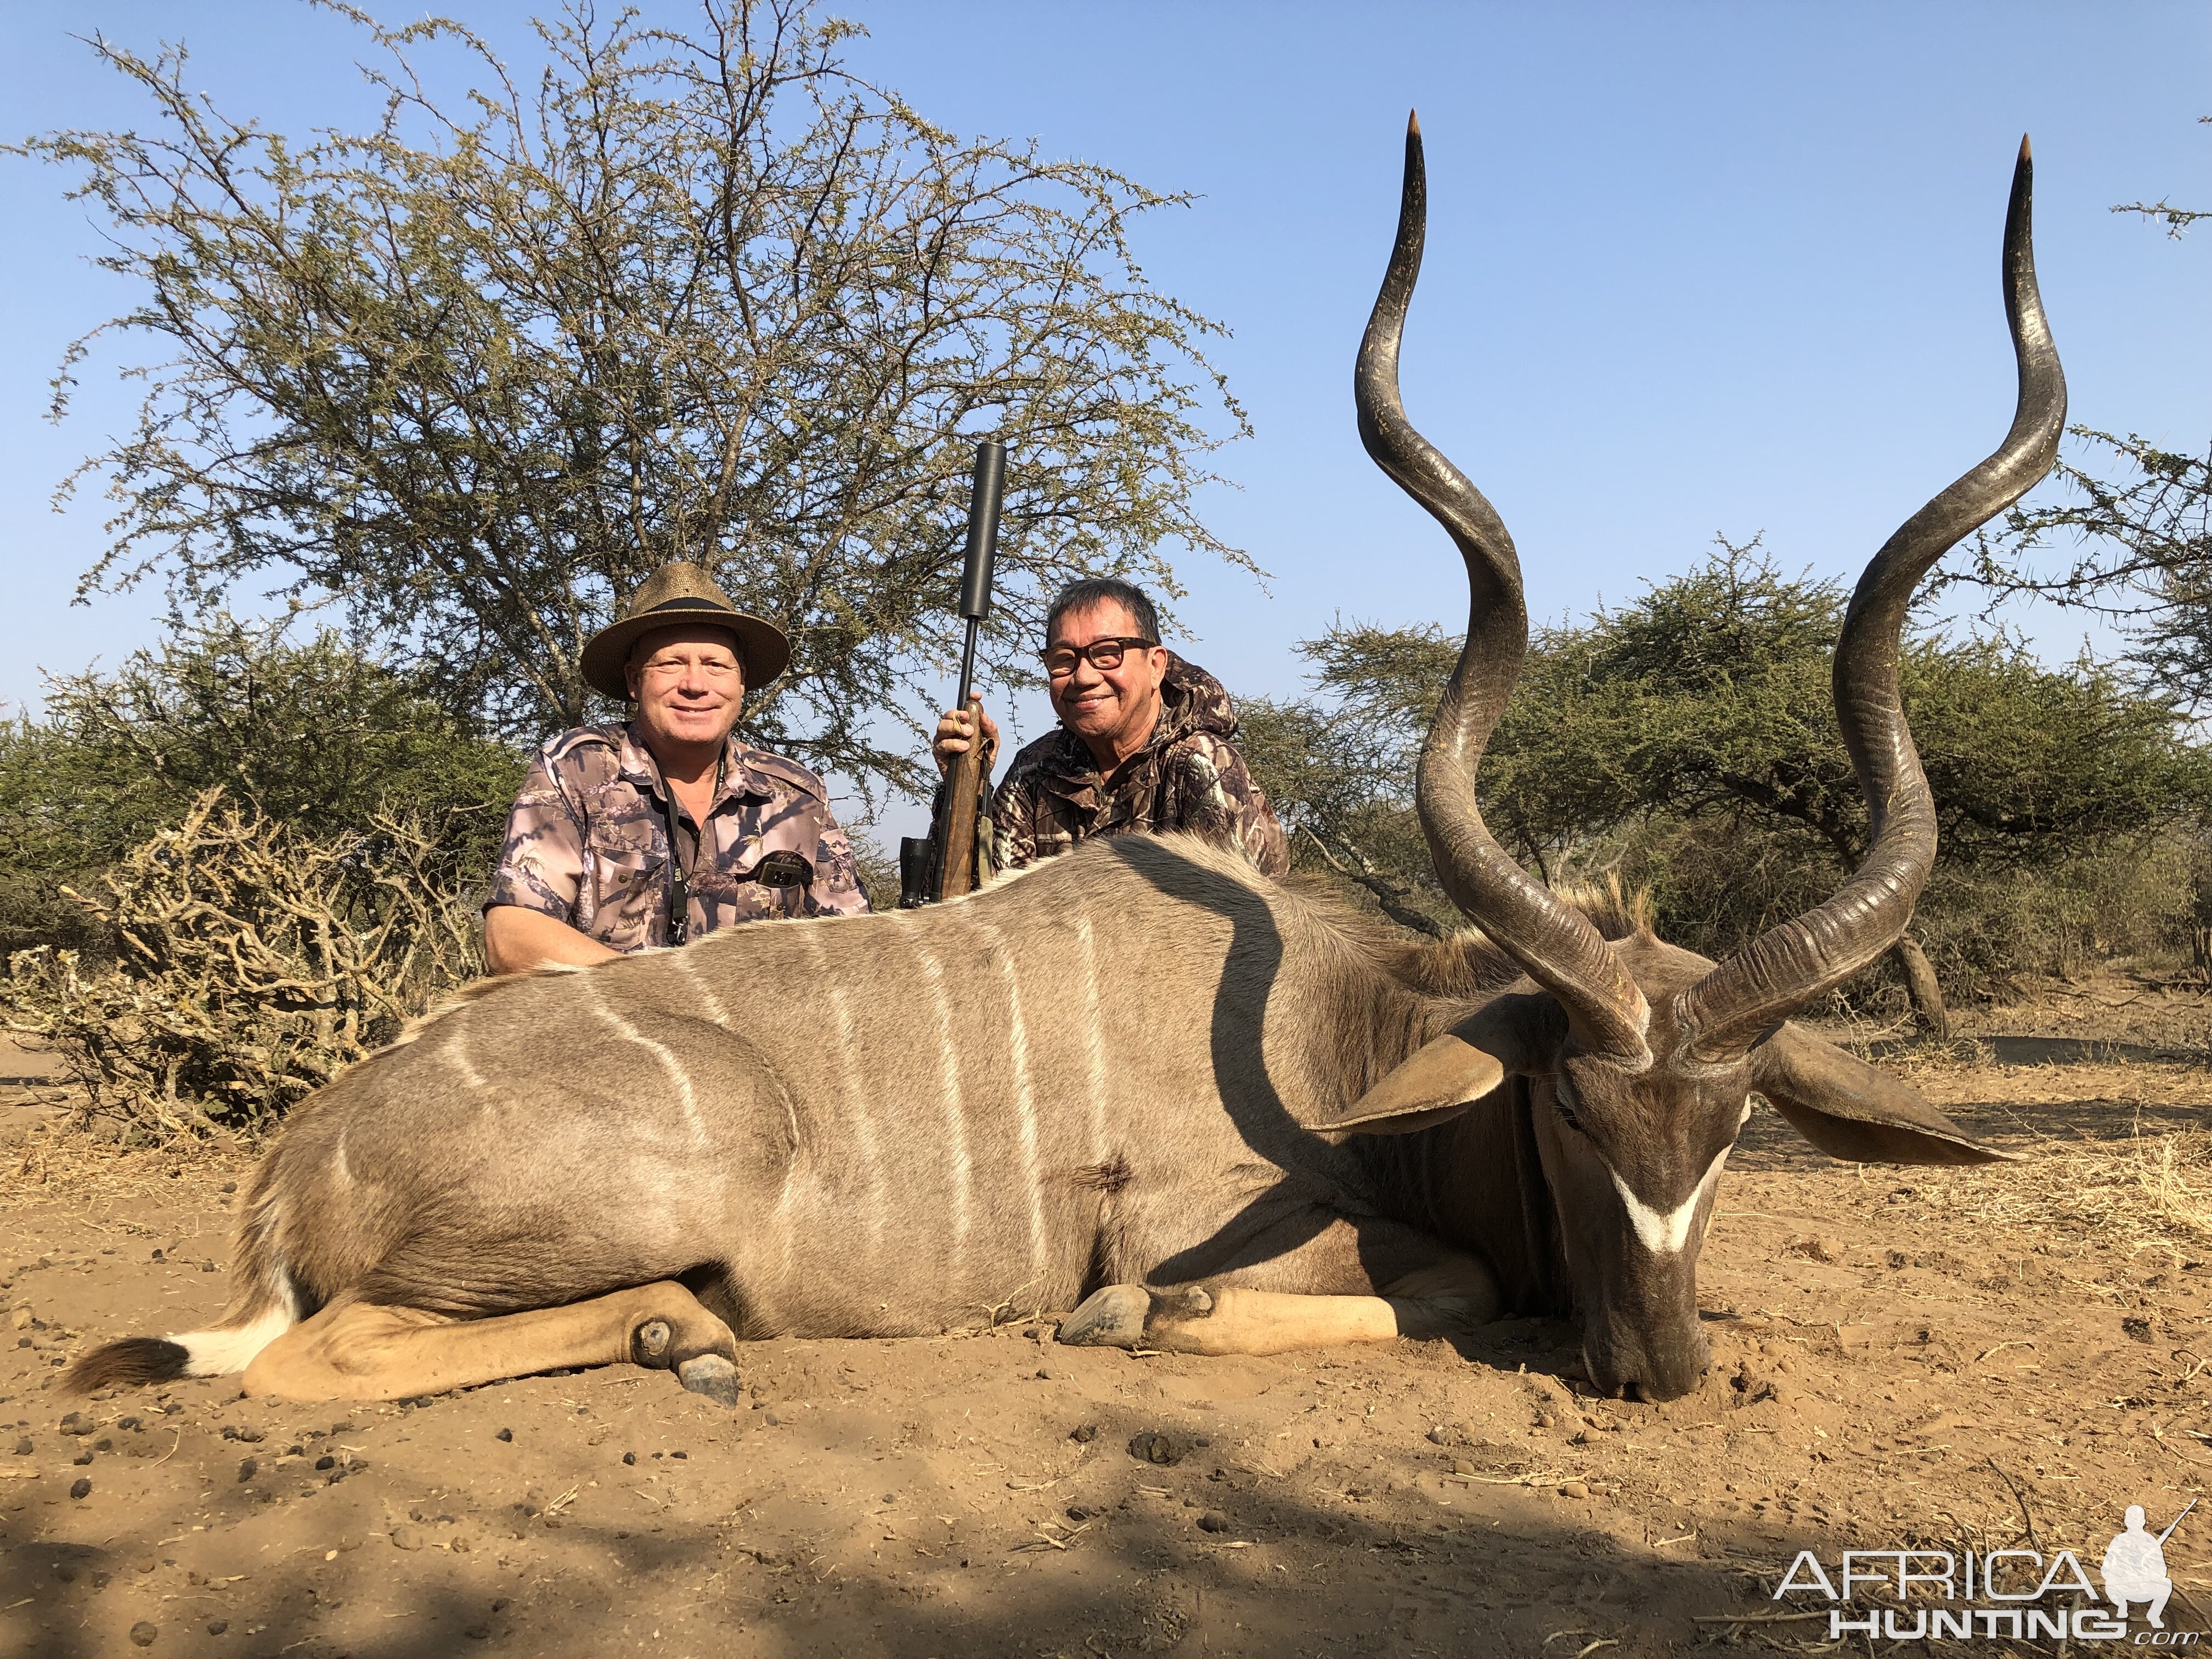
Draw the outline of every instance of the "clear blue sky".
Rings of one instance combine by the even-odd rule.
[[[1405,111],[1420,108],[1432,178],[1431,245],[1406,351],[1407,398],[1416,419],[1492,495],[1517,538],[1539,616],[1584,611],[1698,559],[1716,532],[1765,538],[1784,561],[1850,575],[1905,514],[1993,446],[2009,417],[2012,375],[1997,289],[1997,245],[2013,151],[2023,130],[2035,139],[2039,264],[2078,421],[2197,449],[2212,437],[2212,234],[2175,241],[2110,204],[2143,198],[2211,208],[2212,7],[2190,4],[985,4],[858,0],[840,9],[870,28],[850,60],[945,125],[1039,141],[1202,199],[1144,229],[1139,252],[1157,283],[1235,330],[1218,354],[1257,432],[1219,458],[1237,484],[1204,503],[1210,523],[1272,573],[1269,583],[1192,563],[1187,650],[1240,690],[1289,693],[1301,684],[1291,646],[1341,614],[1393,623],[1462,618],[1465,587],[1448,543],[1364,459],[1352,424],[1349,365],[1391,234]],[[124,422],[128,400],[95,374],[68,424],[44,423],[45,384],[65,341],[131,299],[87,263],[100,239],[54,171],[0,159],[0,204],[11,231],[0,329],[0,468],[9,603],[0,608],[0,701],[34,701],[40,668],[75,669],[150,637],[151,597],[69,598],[101,543],[97,500],[56,517],[46,496],[71,462]],[[284,131],[368,118],[349,27],[289,0],[15,0],[0,16],[0,99],[15,131],[138,122],[142,109],[69,35],[96,29],[137,46],[181,38],[217,104]],[[528,6],[465,0],[447,7],[525,59]],[[2046,649],[2071,651],[2079,623],[2038,623]]]

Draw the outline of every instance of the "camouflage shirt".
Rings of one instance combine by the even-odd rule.
[[[542,747],[516,802],[486,907],[510,904],[550,915],[616,950],[628,951],[666,944],[672,871],[663,783],[653,759],[627,724],[572,729]],[[793,762],[745,744],[731,736],[721,783],[708,810],[704,848],[687,812],[677,805],[678,835],[686,846],[691,936],[750,920],[866,911],[852,846],[834,819],[820,778]],[[814,866],[811,886],[778,888],[744,878],[765,853],[787,849],[802,854]]]
[[[1102,775],[1088,745],[1063,725],[1019,750],[994,795],[992,860],[996,868],[1014,868],[1066,852],[1083,839],[1136,832],[1192,831],[1242,848],[1263,873],[1280,878],[1291,866],[1287,845],[1276,816],[1231,742],[1238,726],[1228,694],[1212,676],[1170,652],[1158,720],[1146,747],[1123,764],[1110,780]]]

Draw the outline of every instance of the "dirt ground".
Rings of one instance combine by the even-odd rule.
[[[1568,1659],[1725,1650],[1830,1651],[1824,1601],[1771,1597],[1795,1553],[1907,1547],[2075,1549],[2092,1569],[2132,1502],[2161,1528],[2212,1474],[2212,1160],[2203,1129],[2212,1078],[2191,1055],[2096,1064],[1991,1065],[1990,1047],[1897,1063],[1967,1127],[2027,1158],[2002,1170],[1862,1169],[1830,1163],[1762,1109],[1724,1176],[1700,1277],[1715,1366],[1700,1393],[1658,1408],[1577,1394],[1575,1332],[1550,1322],[1501,1323],[1473,1340],[1233,1360],[1060,1349],[1037,1322],[917,1341],[768,1342],[744,1356],[745,1405],[730,1413],[632,1369],[553,1375],[396,1406],[303,1407],[242,1399],[234,1379],[64,1401],[53,1384],[68,1355],[113,1334],[192,1328],[217,1310],[243,1155],[105,1149],[65,1124],[66,1097],[35,1081],[50,1060],[0,1049],[0,1283],[15,1341],[0,1355],[0,1652],[52,1658],[125,1653],[398,1659],[449,1654],[743,1656],[1540,1655]],[[2212,1629],[2212,1505],[2167,1542],[2174,1630]],[[2203,1019],[2203,999],[2154,989],[2172,1018],[2118,1033],[2150,1048]],[[2111,1034],[2088,1017],[2023,1023],[2045,1036]],[[2058,1651],[2057,1644],[1996,1641],[1978,1650]]]

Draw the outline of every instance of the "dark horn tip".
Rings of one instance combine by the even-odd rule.
[[[1409,137],[1418,137],[1422,135],[1417,110],[1410,110],[1407,133]]]
[[[2029,135],[2024,133],[2021,143],[2018,159],[2023,162],[2033,161]]]

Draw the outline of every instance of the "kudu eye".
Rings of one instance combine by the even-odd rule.
[[[1555,1079],[1552,1091],[1554,1108],[1560,1121],[1569,1128],[1577,1133],[1587,1133],[1569,1093],[1560,1082]]]

